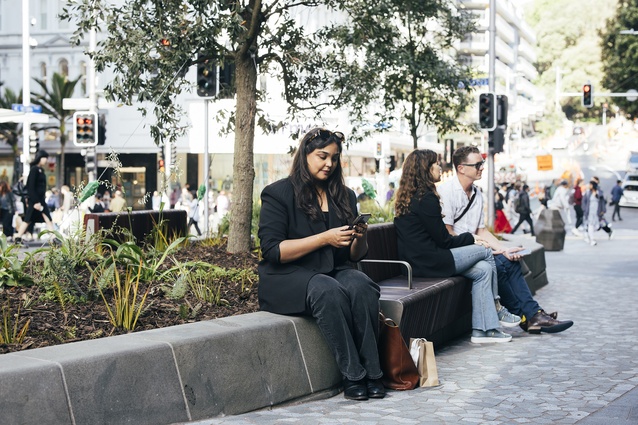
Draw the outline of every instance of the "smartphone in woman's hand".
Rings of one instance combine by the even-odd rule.
[[[351,229],[358,224],[367,223],[371,216],[371,214],[369,213],[361,213],[360,215],[355,218],[353,222],[350,226],[349,228]]]

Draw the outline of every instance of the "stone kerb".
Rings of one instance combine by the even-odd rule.
[[[263,312],[249,314],[100,339],[0,355],[0,408],[3,423],[41,424],[109,424],[130,423],[159,425],[236,414],[298,400],[331,396],[337,392],[342,379],[333,358],[313,319],[281,316]]]

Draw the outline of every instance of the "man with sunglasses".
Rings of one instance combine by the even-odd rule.
[[[533,298],[522,273],[519,261],[522,257],[518,252],[523,248],[507,248],[485,227],[484,218],[483,198],[479,188],[473,183],[481,179],[485,164],[484,160],[477,147],[465,146],[455,150],[452,158],[456,175],[437,187],[442,206],[443,220],[449,232],[453,235],[469,232],[479,236],[493,249],[498,275],[498,286],[501,303],[512,313],[521,317],[521,328],[530,333],[557,333],[567,329],[573,325],[573,321],[560,321],[556,319],[557,313],[547,314]]]

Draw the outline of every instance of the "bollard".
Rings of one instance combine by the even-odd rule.
[[[536,235],[536,241],[544,246],[545,250],[550,251],[558,251],[563,250],[566,233],[564,223],[559,211],[555,209],[545,209],[541,211],[538,221],[535,225]]]

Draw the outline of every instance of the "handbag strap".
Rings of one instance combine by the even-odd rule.
[[[458,222],[467,212],[470,208],[476,196],[477,191],[476,187],[475,189],[472,196],[471,197],[468,204],[461,214],[461,215],[454,219],[454,223]]]

